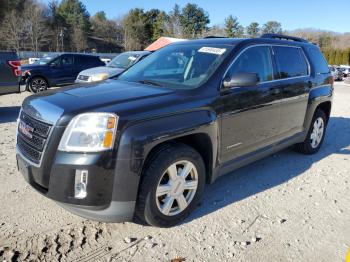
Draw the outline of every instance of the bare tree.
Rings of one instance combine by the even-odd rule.
[[[204,32],[202,36],[205,37],[210,36],[214,36],[225,37],[226,35],[225,29],[220,25],[215,25],[211,27],[206,31]]]
[[[24,24],[24,20],[22,16],[15,10],[12,11],[6,14],[2,22],[2,25],[0,29],[0,38],[7,48],[16,50],[17,52],[21,50],[25,41],[26,37],[26,32]]]
[[[87,46],[87,38],[84,31],[83,31],[78,22],[78,25],[73,28],[72,37],[72,42],[74,49],[78,52],[80,52],[86,50]]]
[[[166,27],[167,25],[167,30],[171,36],[178,38],[182,37],[182,28],[180,18],[181,20],[181,11],[179,5],[175,4],[175,5],[172,10],[169,14],[169,18]]]
[[[44,15],[44,7],[41,5],[35,5],[31,8],[27,8],[23,15],[24,17],[24,26],[25,26],[29,42],[32,50],[36,52],[40,51],[44,45],[48,43],[48,37],[49,33],[47,27],[47,26]]]

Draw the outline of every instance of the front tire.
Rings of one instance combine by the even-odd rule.
[[[304,142],[297,144],[296,147],[297,151],[298,151],[304,154],[313,154],[317,153],[322,145],[325,135],[327,124],[327,119],[326,115],[323,110],[317,109],[313,117],[307,136]]]
[[[203,194],[205,183],[205,166],[202,158],[198,152],[189,146],[181,144],[171,144],[160,148],[150,159],[142,175],[143,178],[140,187],[136,208],[136,216],[143,221],[152,226],[165,227],[170,227],[178,223],[184,219],[194,210]]]
[[[44,78],[40,77],[33,77],[29,82],[28,87],[29,91],[33,93],[37,93],[42,92],[48,89],[48,87],[49,87],[47,82]]]

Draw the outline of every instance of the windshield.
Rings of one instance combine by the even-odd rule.
[[[222,45],[216,45],[208,44],[204,45],[194,44],[188,44],[184,45],[171,45],[163,48],[139,62],[119,76],[119,80],[164,86],[176,89],[192,89],[198,87],[208,80],[232,49],[234,46]]]
[[[140,55],[141,54],[123,53],[116,57],[110,62],[109,62],[107,66],[119,68],[126,69],[131,66],[134,62]]]
[[[49,56],[41,58],[33,63],[34,64],[41,65],[45,65],[52,61],[53,59],[57,57],[58,56]]]

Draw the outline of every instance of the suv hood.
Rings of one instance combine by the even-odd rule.
[[[102,67],[89,68],[91,69],[83,70],[83,71],[79,73],[79,75],[90,76],[97,75],[95,74],[107,73],[110,77],[121,73],[126,69],[110,67],[106,66],[100,66]]]
[[[138,111],[142,108],[159,103],[169,101],[170,97],[175,91],[170,89],[141,84],[132,82],[128,82],[116,80],[108,80],[102,83],[97,84],[68,87],[59,89],[55,91],[48,91],[38,95],[34,95],[25,99],[22,106],[24,111],[39,120],[55,124],[62,115],[66,115],[66,119],[62,119],[63,122],[60,121],[59,125],[66,125],[71,118],[77,114],[84,112],[92,112],[96,111],[117,113],[119,116],[128,115],[132,112]]]

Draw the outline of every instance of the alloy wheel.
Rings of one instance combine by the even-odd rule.
[[[47,89],[47,85],[45,80],[41,78],[36,78],[32,80],[31,85],[31,89],[34,93],[38,93],[46,90]]]
[[[158,185],[156,191],[156,200],[157,206],[160,212],[164,215],[169,216],[173,216],[178,214],[182,212],[186,209],[193,199],[195,195],[198,185],[198,173],[196,168],[193,163],[187,160],[183,160],[172,164],[168,167],[161,177]]]
[[[321,142],[323,137],[324,131],[324,121],[322,117],[318,117],[315,121],[313,126],[313,130],[310,136],[311,142],[312,149],[313,148],[317,148],[318,146]]]

